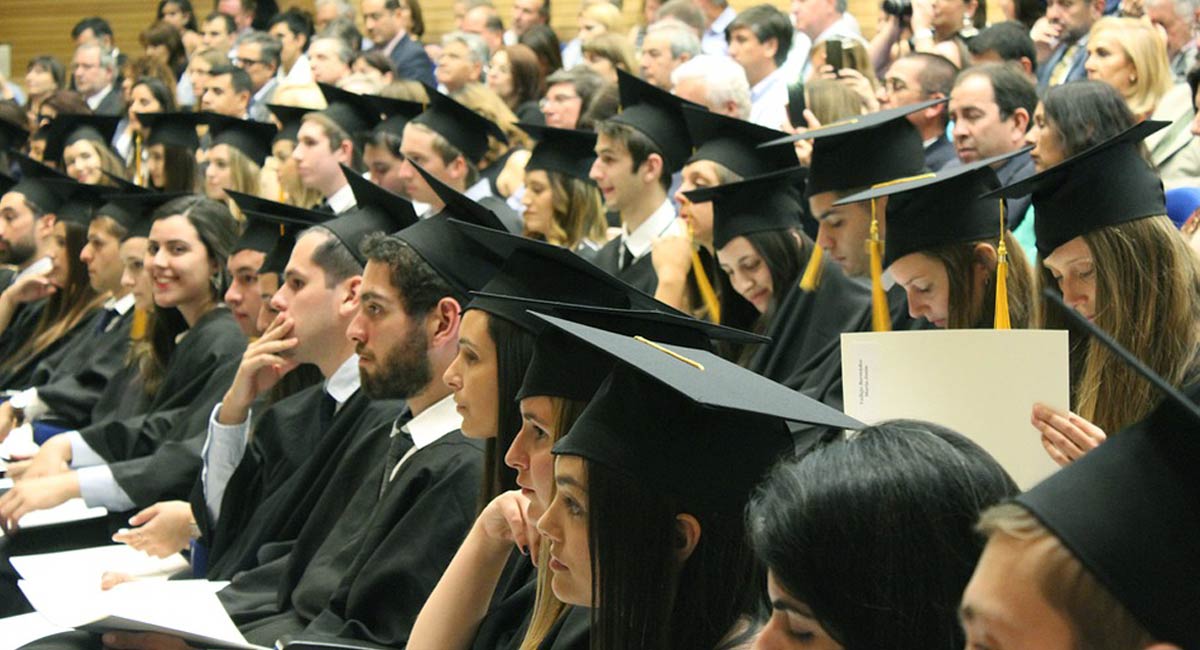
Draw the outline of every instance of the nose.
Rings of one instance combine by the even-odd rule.
[[[1035,124],[1030,126],[1029,130],[1024,137],[1024,143],[1028,145],[1036,145],[1040,134],[1040,128]]]
[[[589,171],[589,178],[593,180],[600,181],[603,177],[600,165],[599,158],[593,162],[593,163]]]
[[[362,309],[361,305],[359,310],[351,321],[347,327],[346,334],[347,338],[352,341],[361,344],[365,344],[367,339],[363,321]]]
[[[551,502],[545,513],[538,520],[536,529],[553,543],[562,543],[561,528],[558,523],[558,512],[561,508],[560,502],[560,497],[556,496]]]
[[[225,302],[234,307],[240,306],[242,302],[242,294],[237,288],[238,283],[235,281],[230,284],[230,286],[225,293],[224,298]]]
[[[522,423],[522,427],[505,454],[504,461],[507,466],[515,470],[522,471],[528,469],[528,454],[525,453],[523,447],[526,431],[530,425],[527,421]]]
[[[968,133],[964,120],[954,118],[954,126],[952,130],[952,134],[956,140],[958,139],[967,137]]]
[[[908,304],[908,309],[910,317],[914,319],[924,318],[928,311],[927,307],[922,301],[917,293],[911,288],[907,287],[905,288]]]
[[[269,303],[276,312],[283,312],[287,310],[288,304],[285,294],[284,296],[286,285],[284,285],[272,295]]]
[[[458,370],[458,355],[447,368],[443,374],[442,378],[447,387],[454,391],[460,390],[462,386],[461,381],[461,377]]]
[[[835,245],[835,241],[830,232],[830,228],[823,222],[819,222],[816,240],[817,245],[827,251],[832,251]]]

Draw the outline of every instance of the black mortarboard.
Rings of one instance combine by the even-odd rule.
[[[266,104],[268,108],[280,122],[281,127],[274,137],[275,141],[281,140],[296,141],[303,118],[308,113],[317,111],[319,109],[273,104]]]
[[[391,233],[415,224],[419,219],[411,201],[374,183],[349,167],[342,165],[342,171],[355,197],[357,210],[370,212],[378,219],[389,224],[384,232]]]
[[[57,193],[65,198],[54,214],[57,219],[82,225],[87,226],[93,217],[97,208],[105,202],[104,196],[99,186],[84,184],[73,180],[55,179],[49,179],[44,182]]]
[[[263,238],[254,245],[243,246],[240,238],[238,244],[239,248],[250,248],[268,253],[261,270],[269,272],[282,273],[288,261],[298,233],[312,226],[321,225],[333,217],[330,213],[312,210],[273,201],[248,194],[227,190],[228,194],[252,223],[257,223],[256,229],[272,223],[273,235],[262,231]],[[271,248],[265,250],[262,244],[268,239],[273,239]]]
[[[372,192],[369,196],[370,206],[360,205],[321,224],[335,235],[361,264],[365,265],[367,260],[361,251],[362,242],[372,233],[391,233],[413,224],[417,221],[415,212],[408,201],[396,195],[389,199]],[[363,184],[351,182],[357,199],[360,192],[367,192]],[[348,177],[356,173],[343,165],[343,171]]]
[[[471,292],[481,289],[494,275],[504,262],[504,258],[469,237],[443,213],[430,218],[421,219],[416,223],[396,233],[396,237],[406,243],[451,286],[460,302],[465,304]],[[486,227],[503,227],[487,225]]]
[[[0,173],[0,196],[6,193],[16,185],[18,181],[14,178],[4,173]]]
[[[447,185],[435,177],[421,166],[409,160],[412,165],[424,179],[433,191],[445,203],[441,213],[459,220],[501,230],[507,230],[502,221],[489,209]]]
[[[918,175],[925,170],[923,142],[919,133],[906,118],[910,114],[945,101],[945,99],[934,99],[852,118],[760,145],[764,147],[783,146],[802,139],[813,139],[813,147],[806,191],[809,196],[831,191],[858,190],[881,182]]]
[[[683,315],[659,311],[616,309],[529,299],[496,297],[520,302],[529,310],[566,319],[627,336],[641,336],[657,342],[711,350],[713,341],[722,340],[744,343],[765,343],[768,338]],[[546,328],[539,334],[523,384],[517,395],[517,400],[529,396],[549,396],[588,401],[613,366],[613,358],[554,328]]]
[[[21,125],[15,123],[5,119],[0,119],[0,151],[11,149],[21,149],[27,141],[30,134],[28,130]]]
[[[688,161],[708,160],[719,164],[742,177],[758,176],[773,171],[797,166],[799,162],[793,147],[771,147],[758,149],[756,145],[786,137],[787,133],[710,111],[701,107],[683,106],[683,114],[694,150]]]
[[[802,209],[793,187],[794,182],[800,171],[798,168],[780,170],[734,183],[697,189],[684,193],[688,200],[694,203],[713,202],[713,242],[716,249],[722,248],[731,240],[736,237],[758,232],[799,228]]]
[[[665,161],[665,173],[673,173],[681,168],[692,152],[692,145],[683,116],[682,106],[695,105],[618,68],[619,102],[619,113],[609,121],[627,125],[639,131],[656,144],[663,153]]]
[[[148,134],[144,142],[143,147],[159,144],[195,151],[199,148],[199,139],[196,129],[200,124],[206,123],[205,114],[176,112],[178,113],[137,113],[138,119],[148,130]]]
[[[451,98],[428,86],[427,91],[431,101],[425,111],[410,121],[425,125],[437,133],[462,152],[467,159],[476,164],[480,162],[489,149],[488,136],[493,137],[502,142],[507,142],[507,138],[499,126]]]
[[[184,192],[157,192],[134,186],[133,190],[122,190],[122,193],[106,195],[105,202],[95,210],[95,217],[105,216],[113,219],[127,231],[124,239],[148,236],[153,220],[151,216],[157,208],[174,199],[190,195]]]
[[[492,298],[496,296],[535,299],[622,309],[671,310],[667,306],[580,257],[570,250],[494,229],[456,222],[466,234],[505,260],[502,268],[473,298],[467,309],[476,308],[501,316],[531,331],[538,332],[543,324],[527,312],[526,306],[518,301]]]
[[[331,219],[333,215],[327,212],[306,209],[288,204],[278,202],[248,194],[227,190],[227,192],[244,214],[271,217],[287,223],[291,223],[305,227],[320,225]]]
[[[246,222],[242,232],[231,252],[234,253],[245,250],[251,250],[267,254],[274,248],[281,234],[281,228],[277,219],[271,219],[260,213],[246,214]]]
[[[615,359],[618,363],[566,436],[557,441],[552,452],[585,458],[680,499],[685,507],[702,511],[739,512],[761,478],[780,457],[792,451],[793,443],[785,422],[792,421],[841,428],[863,428],[862,424],[832,408],[708,352],[609,332],[549,316],[538,317]],[[653,405],[646,408],[630,408],[633,404]]]
[[[1108,591],[1126,607],[1155,640],[1187,648],[1200,647],[1200,630],[1195,613],[1200,610],[1200,499],[1194,461],[1200,451],[1196,433],[1200,426],[1195,400],[1200,385],[1193,385],[1184,396],[1091,323],[1058,300],[1058,305],[1081,328],[1090,332],[1158,387],[1171,389],[1165,400],[1149,417],[1109,437],[1107,441],[1015,499],[1034,514]],[[1051,290],[1046,296],[1057,298]]]
[[[38,161],[18,152],[10,151],[9,155],[16,160],[21,171],[21,180],[7,192],[20,193],[29,201],[46,213],[55,213],[67,197],[63,194],[49,182],[54,180],[71,181],[70,177]]]
[[[272,273],[283,275],[295,245],[299,227],[291,223],[282,225],[280,234],[271,250],[267,254],[262,265],[259,269],[260,273]]]
[[[1044,259],[1060,246],[1074,238],[1101,228],[1149,217],[1166,214],[1165,197],[1161,180],[1154,169],[1140,154],[1140,144],[1145,137],[1169,125],[1166,121],[1143,121],[1119,134],[1039,173],[991,192],[987,196],[1016,197],[1032,194],[1032,202],[1037,216],[1034,225],[1038,254]]]
[[[319,113],[326,116],[350,135],[355,136],[368,131],[381,121],[381,113],[375,104],[365,96],[352,93],[325,83],[317,83],[327,102],[327,107]]]
[[[596,155],[594,151],[596,140],[596,132],[562,129],[526,123],[517,123],[516,126],[524,131],[537,141],[525,166],[526,171],[539,170],[552,171],[590,182],[589,174]]]
[[[277,129],[273,124],[249,120],[244,120],[214,113],[204,113],[204,120],[209,126],[209,133],[212,139],[212,145],[225,144],[236,149],[261,167],[271,153],[273,139]]]
[[[65,148],[81,140],[89,140],[101,143],[111,150],[111,145],[120,117],[114,116],[87,114],[61,114],[56,117],[43,129],[46,133],[46,143],[43,155],[44,160],[57,161],[62,159]]]
[[[885,268],[906,255],[950,244],[988,239],[998,241],[1001,234],[1000,200],[979,198],[981,194],[997,188],[1001,184],[991,165],[1029,151],[1028,147],[1013,152],[963,165],[951,167],[924,177],[901,183],[890,184],[841,198],[835,205],[842,205],[887,196],[892,196],[887,205],[887,225],[883,263]]]
[[[399,137],[403,136],[404,127],[412,120],[426,110],[426,105],[419,102],[395,99],[378,96],[367,96],[384,116],[382,121],[375,127],[375,131],[383,131]]]

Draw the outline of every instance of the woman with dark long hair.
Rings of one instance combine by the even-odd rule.
[[[25,108],[28,114],[30,125],[36,125],[38,113],[41,103],[47,99],[54,91],[67,89],[67,79],[65,67],[55,57],[48,55],[40,55],[32,58],[27,65],[27,72],[25,78],[25,85],[28,96]]]
[[[163,21],[159,21],[139,34],[139,40],[144,49],[145,56],[152,58],[169,67],[177,79],[186,71],[188,57],[180,32],[174,25]]]
[[[539,101],[545,92],[545,78],[534,51],[525,45],[518,44],[501,48],[493,54],[488,66],[487,84],[495,93],[501,97],[522,123],[544,124],[544,118],[538,106]]]
[[[134,82],[130,91],[130,99],[123,127],[119,126],[114,145],[117,151],[122,155],[135,183],[141,186],[148,186],[146,180],[146,164],[149,157],[145,140],[149,134],[148,129],[138,118],[138,114],[173,113],[176,109],[175,99],[169,88],[155,77],[141,77]]]
[[[186,52],[189,57],[202,45],[202,40],[197,19],[190,0],[160,0],[156,10],[156,22],[163,23],[173,26],[179,33]]]
[[[782,462],[758,488],[747,509],[747,527],[755,553],[768,570],[767,590],[774,611],[754,646],[758,650],[798,648],[894,648],[898,650],[950,650],[964,647],[964,636],[958,618],[958,602],[986,541],[973,528],[981,511],[1017,494],[1016,484],[990,455],[964,436],[930,423],[894,420],[820,443],[804,456]]]
[[[204,118],[196,113],[163,113],[141,114],[138,119],[144,123],[145,135],[138,148],[145,150],[145,176],[146,186],[160,191],[193,193],[198,190],[199,172],[196,157],[199,141],[196,128]]]

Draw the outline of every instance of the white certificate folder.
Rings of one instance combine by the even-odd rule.
[[[940,424],[966,435],[994,456],[1023,490],[1029,488],[1058,468],[1040,443],[1040,433],[1031,425],[1032,406],[1039,402],[1065,413],[1069,407],[1068,332],[1049,330],[975,330],[963,329],[841,334],[844,413],[869,424],[897,418],[918,419]]]

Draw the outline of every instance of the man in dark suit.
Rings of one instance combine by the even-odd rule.
[[[1047,5],[1046,20],[1040,21],[1030,32],[1039,53],[1038,72],[1038,90],[1041,95],[1046,89],[1068,82],[1087,78],[1084,66],[1087,56],[1087,46],[1088,34],[1094,23],[1104,15],[1106,0],[1050,0]]]
[[[433,63],[426,53],[422,44],[408,35],[406,28],[405,14],[410,11],[403,0],[363,0],[361,6],[366,33],[378,49],[389,57],[395,69],[398,78],[415,80],[432,86],[436,85],[433,73]]]
[[[899,58],[888,68],[878,94],[880,108],[884,110],[918,103],[933,99],[949,97],[958,69],[952,62],[940,55],[918,52]],[[946,135],[948,115],[944,102],[910,114],[906,117],[920,133],[924,147],[926,167],[936,172],[957,159],[954,147]]]
[[[77,47],[72,63],[72,71],[75,88],[83,97],[94,113],[102,115],[120,115],[124,113],[124,106],[119,89],[115,89],[117,66],[112,50],[95,41],[91,41]]]
[[[76,46],[95,41],[110,49],[113,53],[117,65],[116,85],[120,86],[121,76],[120,71],[125,65],[128,57],[116,47],[114,34],[111,26],[107,20],[98,16],[93,16],[82,19],[76,23],[71,32],[71,36]]]

